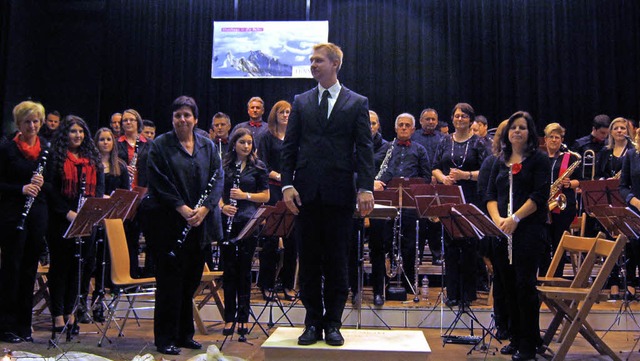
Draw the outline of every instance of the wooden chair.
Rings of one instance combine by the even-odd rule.
[[[44,266],[40,263],[38,263],[37,274],[32,306],[34,308],[33,312],[34,315],[40,315],[43,311],[49,307],[50,301],[50,296],[48,288],[48,280],[47,278],[49,269],[49,265]],[[35,308],[41,301],[44,301],[40,308],[36,309]]]
[[[205,262],[203,273],[201,277],[201,281],[199,286],[195,293],[195,297],[204,294],[204,297],[197,303],[194,296],[193,303],[193,308],[194,320],[198,329],[201,334],[205,335],[209,334],[207,328],[204,324],[200,311],[205,306],[209,300],[213,298],[222,318],[224,319],[224,305],[220,293],[220,289],[222,284],[221,279],[223,275],[223,271],[210,271],[207,264]]]
[[[568,254],[571,259],[576,261],[576,268],[574,268],[574,276],[578,275],[582,261],[594,247],[598,239],[604,239],[605,235],[601,232],[595,237],[590,237],[572,236],[569,232],[565,231],[562,236],[545,276],[538,277],[538,282],[540,285],[555,286],[569,286],[573,281],[563,277],[556,277],[555,274],[563,257]],[[588,281],[588,277],[581,282]]]
[[[131,278],[128,247],[122,219],[105,219],[104,224],[111,260],[111,278],[114,288],[112,291],[113,297],[108,306],[108,313],[106,319],[106,325],[102,331],[102,335],[97,346],[101,346],[112,323],[114,323],[119,332],[118,337],[123,336],[123,331],[130,314],[136,310],[154,309],[154,306],[142,307],[135,307],[135,303],[138,296],[154,296],[155,292],[155,277],[137,279]],[[117,324],[116,313],[125,309],[118,310],[118,306],[123,297],[126,298],[127,306],[122,325]]]
[[[598,238],[593,249],[585,257],[578,273],[569,286],[551,286],[543,285],[537,287],[542,299],[553,311],[555,315],[543,339],[543,345],[538,352],[543,354],[547,351],[551,351],[548,346],[562,320],[567,320],[566,330],[559,348],[552,356],[552,360],[564,360],[568,351],[578,332],[601,354],[610,356],[614,360],[620,360],[618,354],[602,341],[588,322],[587,317],[592,308],[593,304],[607,298],[601,292],[611,271],[618,259],[627,241],[625,235],[620,235],[614,241]],[[604,260],[593,282],[589,285],[588,280],[599,258]]]

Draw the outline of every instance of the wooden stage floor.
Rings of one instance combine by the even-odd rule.
[[[130,320],[124,332],[125,337],[118,338],[114,329],[108,331],[113,343],[105,342],[102,347],[97,347],[98,335],[94,333],[98,329],[92,324],[81,325],[81,334],[69,342],[60,342],[60,349],[48,349],[50,318],[45,314],[35,317],[34,322],[34,343],[10,344],[0,342],[0,347],[16,351],[27,351],[47,357],[53,357],[64,351],[77,351],[90,353],[114,360],[131,360],[134,356],[151,353],[156,360],[187,360],[192,357],[205,352],[205,350],[183,350],[180,356],[159,355],[153,344],[153,321],[150,313],[141,313],[140,327]],[[372,309],[395,329],[418,329],[422,331],[432,350],[430,360],[510,360],[510,356],[475,351],[468,355],[470,345],[448,344],[443,346],[440,325],[441,319],[445,329],[452,314],[441,313],[439,305],[434,308],[434,303],[440,290],[432,287],[429,301],[411,302],[412,295],[407,302],[387,301],[382,308],[371,308],[372,296],[369,289],[365,292],[362,314],[363,328],[379,328],[383,326],[379,318],[372,314]],[[615,329],[624,329],[624,331],[612,331],[604,338],[613,349],[620,352],[621,359],[640,360],[640,354],[637,349],[630,356],[629,352],[634,345],[636,337],[640,336],[640,328],[635,325],[630,315],[623,315]],[[256,327],[248,337],[248,343],[239,343],[235,334],[233,341],[227,341],[222,351],[225,355],[234,356],[249,360],[264,360],[264,352],[260,347],[267,337]],[[215,343],[219,348],[224,337],[221,335],[222,325],[214,305],[206,305],[203,313],[209,332],[208,336],[196,333],[195,339],[206,347]],[[606,329],[611,323],[620,307],[620,301],[600,303],[595,307],[589,319],[592,324],[601,324],[600,329]],[[566,360],[607,360],[608,358],[600,356],[582,337],[578,336]],[[354,320],[356,313],[348,302],[345,312],[345,328],[355,328]],[[296,305],[289,313],[294,324],[299,327],[304,313],[302,306]],[[490,317],[491,307],[479,303],[472,306],[480,319]],[[259,313],[265,301],[258,300],[258,294],[256,289],[252,303],[255,314]],[[630,311],[634,315],[640,315],[640,304],[632,301]],[[455,329],[455,334],[464,335],[470,333],[466,328]],[[268,321],[268,311],[260,319],[265,328]],[[289,327],[288,323],[280,321],[275,327]],[[541,325],[544,329],[547,322],[541,316]],[[501,346],[493,339],[491,346]],[[280,316],[274,310],[274,319]],[[289,302],[284,301],[284,306],[288,308]],[[414,327],[423,320],[421,327]],[[597,333],[602,335],[604,330]],[[397,359],[402,360],[401,354]],[[548,312],[543,308],[542,312]],[[436,310],[429,314],[432,309]]]

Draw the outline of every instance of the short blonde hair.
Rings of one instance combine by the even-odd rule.
[[[338,60],[338,65],[337,70],[338,72],[341,68],[343,57],[343,52],[339,46],[332,43],[320,43],[313,46],[313,51],[317,51],[321,49],[326,49],[329,60],[333,61]]]
[[[16,126],[19,126],[19,123],[28,116],[34,113],[40,121],[41,125],[44,121],[45,115],[45,110],[44,106],[40,103],[31,101],[24,101],[16,105],[13,109],[13,116]]]
[[[550,134],[555,132],[559,134],[562,137],[566,136],[565,135],[565,128],[563,127],[558,123],[554,122],[555,123],[551,123],[546,126],[545,125],[544,131],[545,137],[550,135]]]

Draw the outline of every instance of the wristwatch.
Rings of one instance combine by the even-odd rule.
[[[251,194],[250,193],[246,193],[247,195],[247,199],[246,197],[247,200],[251,200]]]
[[[516,216],[515,212],[514,214],[511,215],[513,216],[511,216],[513,220],[517,223],[518,223],[522,220],[517,216]]]

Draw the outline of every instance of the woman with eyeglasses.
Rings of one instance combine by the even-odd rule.
[[[468,103],[457,103],[452,110],[451,117],[455,131],[451,134],[445,135],[436,149],[436,158],[432,172],[438,183],[449,185],[457,185],[461,187],[466,202],[479,205],[480,201],[477,191],[477,181],[480,168],[484,159],[487,155],[487,147],[480,137],[473,134],[470,127],[475,115],[474,109]],[[446,275],[445,281],[447,292],[446,306],[453,307],[460,304],[467,305],[476,299],[477,263],[482,262],[477,253],[476,240],[468,239],[454,240],[445,232],[445,253]]]

